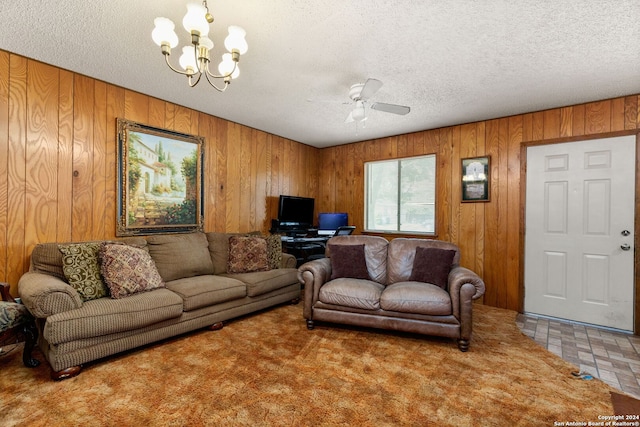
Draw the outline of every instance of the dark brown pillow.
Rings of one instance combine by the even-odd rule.
[[[329,245],[329,251],[332,270],[331,279],[342,278],[370,279],[366,264],[364,249],[364,244],[358,245]]]
[[[415,253],[415,257],[411,275],[409,280],[430,283],[446,289],[448,284],[448,277],[456,251],[434,248],[417,247]]]

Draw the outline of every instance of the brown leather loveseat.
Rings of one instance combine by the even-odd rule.
[[[298,268],[298,278],[305,288],[304,303],[304,316],[307,320],[307,327],[312,330],[316,321],[320,321],[455,338],[461,351],[468,351],[472,331],[472,301],[482,296],[485,290],[484,282],[477,274],[466,268],[459,266],[460,254],[457,246],[448,242],[434,240],[407,238],[398,238],[388,241],[382,237],[357,235],[332,237],[327,243],[326,258],[309,261]]]

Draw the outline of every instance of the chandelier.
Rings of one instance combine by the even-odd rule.
[[[160,47],[169,68],[175,72],[187,76],[190,88],[196,86],[204,75],[211,86],[221,92],[225,91],[232,79],[238,78],[239,73],[238,63],[241,55],[247,52],[248,46],[245,39],[246,32],[241,27],[235,26],[228,27],[229,34],[223,42],[228,52],[223,54],[218,69],[219,74],[212,73],[209,68],[210,62],[210,53],[215,44],[208,37],[210,24],[215,20],[209,11],[206,0],[202,4],[192,3],[187,4],[187,11],[182,22],[185,29],[191,36],[191,45],[184,46],[179,61],[181,70],[173,66],[170,61],[171,49],[178,45],[178,37],[174,31],[175,25],[169,18],[159,17],[154,20],[155,27],[152,33],[152,39]],[[224,87],[219,87],[214,83],[214,79],[223,79]]]

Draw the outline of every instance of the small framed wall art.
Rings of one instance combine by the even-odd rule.
[[[462,202],[488,202],[490,199],[490,156],[467,158],[462,159],[461,175],[462,189]]]

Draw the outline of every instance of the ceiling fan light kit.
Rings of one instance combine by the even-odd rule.
[[[192,3],[187,4],[187,11],[182,22],[185,29],[191,36],[191,45],[184,46],[178,62],[182,70],[173,66],[170,61],[171,49],[178,45],[178,37],[175,32],[175,25],[169,18],[159,17],[154,20],[155,27],[152,33],[152,39],[160,47],[166,63],[172,71],[187,76],[189,86],[193,87],[198,84],[203,74],[209,84],[217,90],[221,92],[225,91],[231,81],[239,76],[239,69],[238,64],[241,55],[247,53],[248,47],[245,38],[246,34],[245,30],[237,26],[228,27],[229,33],[224,42],[226,48],[229,52],[222,55],[222,60],[218,67],[219,74],[215,74],[210,71],[209,66],[211,60],[210,54],[215,44],[208,37],[210,25],[214,20],[208,8],[207,1],[203,0],[202,4]],[[222,79],[224,86],[219,87],[213,82],[217,79]]]

